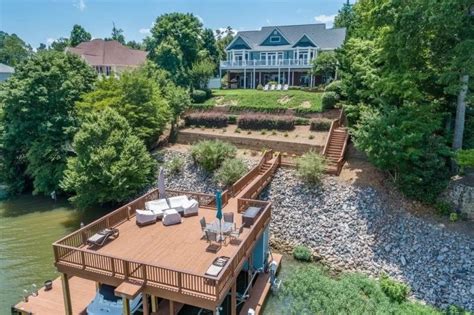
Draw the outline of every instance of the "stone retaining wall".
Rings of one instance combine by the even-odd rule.
[[[300,155],[311,150],[318,152],[322,152],[324,146],[284,141],[280,141],[264,139],[256,139],[247,137],[219,135],[212,135],[189,131],[179,131],[177,139],[177,143],[184,144],[193,144],[202,140],[212,140],[216,139],[229,142],[240,148],[255,150],[259,151],[263,149],[272,149],[279,152]]]

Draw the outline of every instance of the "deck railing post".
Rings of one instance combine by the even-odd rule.
[[[81,250],[80,252],[81,254],[80,253],[81,257],[81,263],[82,269],[85,269],[86,268],[85,257],[84,251]]]
[[[126,260],[122,260],[123,267],[124,273],[124,279],[127,280],[128,280],[129,274],[129,266],[127,261]]]
[[[115,269],[114,258],[112,257],[110,257],[111,268],[112,276],[115,276]]]

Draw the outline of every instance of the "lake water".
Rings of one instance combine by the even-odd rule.
[[[80,222],[86,223],[103,214],[103,210],[84,213],[73,209],[69,203],[65,200],[54,201],[49,198],[24,195],[13,200],[0,201],[0,314],[10,314],[10,307],[21,299],[23,290],[31,290],[31,285],[35,283],[40,288],[45,280],[55,278],[60,275],[55,271],[53,263],[53,255],[52,242],[80,227]]]

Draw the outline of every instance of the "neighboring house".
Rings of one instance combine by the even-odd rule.
[[[2,82],[6,80],[15,72],[13,67],[8,66],[4,64],[0,63],[0,82]]]
[[[258,84],[265,84],[270,81],[274,81],[295,86],[313,86],[319,82],[324,81],[328,78],[316,77],[310,74],[312,60],[316,58],[319,52],[335,50],[343,44],[346,34],[346,28],[338,28],[326,29],[325,24],[307,24],[303,25],[275,26],[262,27],[260,31],[242,31],[237,33],[234,39],[227,47],[227,61],[220,61],[220,73],[227,72],[231,87],[238,88],[256,88]]]
[[[146,61],[147,52],[129,48],[116,41],[107,41],[100,39],[95,39],[90,41],[81,43],[75,47],[69,47],[65,50],[81,57],[91,66],[96,70],[98,74],[108,76],[113,73],[119,73],[127,69],[138,67]]]

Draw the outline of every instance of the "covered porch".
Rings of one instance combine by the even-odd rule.
[[[286,69],[270,69],[260,70],[256,69],[226,70],[225,72],[228,76],[228,82],[227,86],[230,88],[249,89],[256,89],[259,84],[263,86],[271,82],[276,82],[282,84],[287,84],[290,86],[313,87],[323,82],[323,77],[312,75],[309,69]]]

